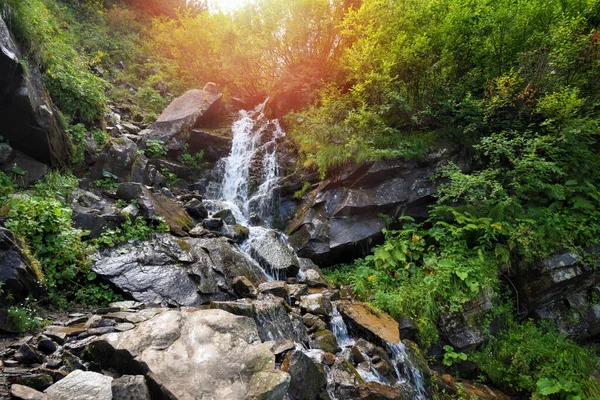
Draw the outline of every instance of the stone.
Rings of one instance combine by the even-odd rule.
[[[8,297],[10,297],[12,302],[18,302],[23,301],[29,295],[36,295],[39,291],[37,283],[37,279],[33,267],[24,251],[20,246],[20,241],[10,230],[0,227],[0,281],[3,282],[2,291],[0,295],[0,305],[6,305],[8,308]],[[13,324],[5,311],[4,316],[0,318],[3,322],[0,326],[4,331],[17,331]]]
[[[17,384],[13,384],[10,391],[12,396],[17,399],[26,400],[48,400],[48,395],[44,393],[38,391],[27,386]]]
[[[41,357],[37,353],[30,345],[26,344],[22,344],[17,351],[14,356],[16,360],[20,363],[24,365],[29,365],[39,363],[41,362]]]
[[[281,370],[289,373],[291,377],[291,382],[288,391],[289,400],[317,400],[321,391],[327,385],[327,378],[323,367],[301,351],[292,351],[287,354],[282,363]]]
[[[232,286],[235,291],[237,295],[243,298],[247,297],[248,298],[256,298],[257,292],[256,288],[248,278],[244,276],[236,276],[232,282]]]
[[[0,167],[3,172],[10,175],[15,174],[19,176],[14,180],[20,187],[27,188],[44,177],[48,171],[48,166],[45,164],[19,151],[16,151],[11,159],[5,164]]]
[[[236,225],[237,223],[235,216],[233,214],[232,210],[228,209],[224,209],[217,212],[213,215],[213,218],[220,218],[225,223],[229,225]]]
[[[311,348],[319,349],[329,353],[336,353],[339,349],[335,335],[327,329],[320,329],[315,332],[311,341]]]
[[[135,180],[136,169],[141,169],[141,163],[147,162],[143,156],[138,157],[137,151],[139,147],[132,141],[124,137],[118,138],[111,138],[98,155],[97,161],[91,169],[91,179],[96,180],[101,180],[106,178],[106,172],[118,177],[119,181],[126,182]]]
[[[143,185],[139,183],[133,182],[124,182],[119,185],[116,193],[116,197],[121,200],[130,201],[137,200],[143,193]]]
[[[309,313],[317,315],[326,316],[330,315],[333,311],[333,307],[331,303],[328,298],[321,293],[316,293],[301,297],[299,304],[301,308],[304,313]]]
[[[465,351],[479,347],[484,341],[483,333],[479,327],[466,321],[463,314],[459,313],[442,313],[439,318],[438,325],[442,338],[446,340],[456,351]]]
[[[368,382],[358,387],[358,390],[361,400],[400,400],[404,399],[403,395],[400,389],[396,387],[386,385],[376,382]]]
[[[41,338],[38,343],[37,348],[37,349],[43,353],[48,355],[53,353],[55,352],[57,348],[56,343],[55,343],[50,339],[46,337],[47,338]]]
[[[144,144],[149,140],[159,140],[163,142],[165,147],[168,151],[178,151],[182,149],[188,138],[185,135],[193,129],[209,122],[217,115],[219,111],[222,94],[216,93],[212,94],[203,90],[192,89],[188,91],[181,96],[172,101],[169,105],[149,128],[139,133],[144,136],[143,138]],[[190,147],[190,151],[197,152],[197,150]]]
[[[201,225],[203,224],[197,224],[193,229],[188,232],[189,236],[194,237],[202,237],[211,238],[216,236],[210,231],[206,229]]]
[[[219,218],[207,218],[202,221],[202,226],[207,229],[211,231],[220,229],[223,225],[223,221]]]
[[[143,307],[143,303],[135,301],[129,300],[125,301],[114,302],[109,304],[109,307],[113,308],[117,308],[122,310],[125,309],[139,309]]]
[[[469,166],[460,160],[461,155],[457,148],[434,148],[421,160],[407,160],[401,158],[346,166],[333,178],[321,182],[318,187],[307,194],[305,200],[299,205],[287,229],[290,241],[300,257],[308,257],[322,267],[350,261],[367,255],[372,247],[383,242],[384,237],[381,231],[386,225],[380,214],[389,215],[393,218],[402,215],[406,215],[416,218],[426,218],[428,214],[428,206],[434,202],[435,182],[432,178],[447,161],[454,161],[465,169]]]
[[[204,155],[203,159],[210,162],[215,162],[229,155],[231,148],[231,139],[229,138],[223,137],[213,133],[198,129],[195,129],[191,131],[187,142],[189,146],[190,153],[196,153],[200,151],[204,151]]]
[[[321,362],[326,365],[331,366],[335,363],[336,357],[335,355],[336,354],[324,352],[321,358]]]
[[[215,301],[210,303],[210,308],[223,310],[232,314],[246,317],[251,318],[255,318],[255,311],[254,306],[251,302],[237,301]]]
[[[289,340],[283,340],[275,343],[271,349],[271,350],[276,356],[287,352],[295,349],[295,344],[293,341]]]
[[[34,389],[40,391],[42,391],[46,389],[54,383],[52,376],[45,373],[32,373],[30,374],[25,374],[18,376],[14,380],[10,378],[8,379],[14,383],[23,385]]]
[[[303,317],[303,321],[305,325],[309,327],[313,330],[327,329],[327,323],[322,319],[319,317],[313,314],[309,313],[305,313]]]
[[[328,283],[319,267],[315,264],[310,259],[304,258],[298,258],[300,270],[298,274],[301,282],[306,284],[311,287],[329,287]]]
[[[138,126],[133,124],[134,123],[126,122],[121,122],[120,126],[121,125],[128,133],[135,135],[139,134],[139,133],[141,130]]]
[[[248,399],[248,392],[255,398],[270,400],[280,400],[287,390],[290,380],[289,374],[274,369],[275,356],[270,351],[271,344],[260,342],[255,322],[249,318],[234,315],[221,310],[184,309],[166,311],[139,325],[133,330],[121,333],[113,333],[102,337],[89,347],[88,354],[104,368],[113,368],[119,372],[140,375],[151,375],[154,383],[175,399],[196,399],[207,398],[238,400]]]
[[[336,305],[339,311],[347,325],[351,333],[354,332],[356,336],[365,338],[367,340],[383,347],[388,343],[395,344],[400,342],[399,328],[397,322],[387,314],[375,309],[367,303],[341,301]]]
[[[370,371],[371,366],[390,381],[394,381],[399,377],[395,376],[394,367],[386,351],[381,347],[375,345],[361,338],[360,337],[352,348],[352,353],[356,362],[368,362]]]
[[[270,295],[266,295],[253,302],[255,309],[255,320],[261,340],[264,342],[269,341],[296,340],[296,336],[294,328],[288,315],[287,304],[284,299]]]
[[[433,377],[437,386],[450,396],[468,396],[468,398],[487,400],[508,400],[512,398],[497,389],[493,389],[485,385],[479,383],[461,380],[460,382],[448,374],[441,375],[436,372]]]
[[[131,376],[133,375],[124,375],[119,378],[113,380],[111,384],[112,390],[112,396],[113,400],[150,400],[151,398],[149,390],[143,375]]]
[[[262,270],[256,265],[252,263],[235,247],[223,239],[177,238],[168,234],[155,234],[151,240],[134,244],[127,244],[102,252],[91,267],[94,272],[115,284],[120,289],[130,294],[137,301],[147,304],[156,304],[176,306],[195,306],[216,301],[234,300],[233,280],[238,276],[245,276],[255,286],[267,280]]]
[[[285,281],[271,281],[269,282],[265,282],[260,284],[258,288],[259,293],[264,294],[271,294],[277,297],[287,298],[288,292],[288,287]]]
[[[330,378],[336,398],[345,399],[360,399],[360,396],[358,392],[358,386],[365,384],[365,382],[358,372],[350,362],[342,357],[338,357],[330,370]]]
[[[289,296],[292,301],[299,301],[301,297],[306,296],[308,293],[308,286],[304,284],[289,284],[288,282],[288,292]]]
[[[272,231],[265,231],[263,234],[255,236],[248,241],[248,250],[252,257],[258,261],[260,265],[276,279],[280,279],[285,280],[286,277],[295,277],[299,270],[299,263],[297,258],[292,251],[278,236],[276,232]]]
[[[411,340],[415,337],[418,332],[418,329],[411,318],[403,316],[398,316],[396,319],[399,325],[400,335],[403,339],[407,339]]]
[[[111,383],[114,378],[94,372],[85,372],[81,370],[75,370],[58,382],[46,389],[45,393],[53,400],[112,400],[112,394]]]
[[[66,167],[70,164],[71,154],[71,145],[67,135],[59,121],[57,108],[53,105],[43,83],[42,77],[38,68],[30,62],[25,68],[26,59],[22,57],[15,43],[5,22],[0,18],[0,86],[0,118],[3,122],[2,135],[11,145],[11,147],[44,164]]]
[[[138,199],[142,215],[147,219],[162,217],[172,233],[179,236],[187,236],[188,232],[196,225],[187,213],[177,201],[170,198],[161,193],[152,193],[148,188],[143,187],[143,194]]]
[[[197,221],[201,221],[208,218],[208,212],[204,206],[201,200],[197,199],[198,198],[194,198],[190,200],[185,204],[185,210],[193,219]]]

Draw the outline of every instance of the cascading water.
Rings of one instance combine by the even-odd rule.
[[[287,239],[284,234],[274,232],[270,227],[274,213],[275,203],[275,194],[279,178],[279,169],[277,161],[277,140],[285,136],[277,120],[269,120],[262,114],[266,101],[253,110],[240,112],[240,117],[232,126],[233,139],[231,154],[220,162],[222,170],[220,183],[207,194],[214,199],[205,202],[208,209],[213,212],[225,209],[231,210],[238,224],[249,227],[249,239],[239,247],[245,251],[249,258],[253,259],[252,247],[260,242],[268,248],[274,239],[287,246]],[[373,366],[365,368],[356,368],[364,381],[374,381],[386,385],[399,385],[410,383],[416,393],[413,398],[417,400],[427,399],[422,373],[411,363],[404,346],[401,342],[397,344],[388,344],[387,352],[392,355],[392,363],[399,380],[391,382],[381,375]],[[288,317],[266,303],[261,309],[260,299],[256,305],[259,310],[257,320],[261,327],[262,336],[270,340],[291,339],[294,334],[293,329],[282,321]],[[348,329],[337,308],[333,306],[333,311],[328,326],[334,334],[339,346],[349,352],[356,342],[349,334]],[[309,349],[296,341],[296,349],[302,351],[319,363],[324,351],[317,349]],[[335,384],[330,367],[325,366],[328,378],[327,390],[331,399],[335,400]],[[269,279],[279,279],[278,271],[270,271],[264,270]],[[291,255],[295,256],[288,244]],[[260,265],[257,259],[253,261]]]

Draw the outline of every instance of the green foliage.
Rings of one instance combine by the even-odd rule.
[[[112,189],[117,188],[120,184],[118,181],[118,177],[115,175],[107,171],[103,171],[103,179],[94,181],[94,185],[101,188],[108,189]]]
[[[305,181],[302,186],[302,188],[295,192],[293,196],[293,198],[298,200],[302,199],[302,198],[306,192],[310,187],[311,186],[310,182],[306,181]]]
[[[44,82],[54,100],[61,110],[70,120],[91,123],[101,118],[104,113],[106,101],[104,94],[105,82],[89,71],[92,61],[79,53],[72,43],[76,42],[70,32],[64,29],[63,21],[58,17],[64,12],[55,2],[42,0],[4,0],[3,5],[9,8],[13,27],[19,39],[28,46],[30,52],[42,67]]]
[[[171,186],[176,184],[180,182],[181,180],[176,174],[170,171],[167,167],[163,167],[161,170],[161,174],[164,178],[168,186]]]
[[[590,374],[600,363],[598,357],[588,350],[584,349],[555,331],[553,326],[546,324],[537,325],[531,321],[520,323],[511,322],[507,329],[489,340],[484,347],[473,354],[472,358],[487,375],[494,384],[506,390],[517,393],[534,393],[534,398],[571,399],[581,399],[600,398],[600,388]]]
[[[151,139],[146,142],[146,148],[144,151],[148,158],[162,158],[166,156],[167,152],[166,148],[164,146],[164,142],[160,140]]]
[[[454,362],[459,361],[459,360],[466,361],[468,357],[466,353],[460,352],[455,352],[453,347],[448,345],[443,346],[444,351],[444,355],[442,363],[447,366],[452,366]]]
[[[43,325],[43,319],[37,315],[38,313],[34,301],[27,298],[25,302],[17,306],[12,306],[8,308],[8,313],[12,321],[19,332],[28,332]]]
[[[181,159],[182,164],[189,168],[199,171],[203,169],[205,165],[203,161],[204,154],[204,150],[199,150],[201,151],[191,154],[189,149],[189,145],[186,143],[182,148],[183,153]]]
[[[109,135],[104,131],[99,129],[93,129],[91,133],[94,141],[96,145],[100,148],[101,148],[107,143],[109,139]]]
[[[70,136],[72,144],[74,149],[71,162],[76,165],[77,164],[81,164],[84,160],[84,155],[86,144],[86,129],[84,124],[80,123],[70,127],[67,131]]]
[[[149,239],[151,234],[155,232],[169,232],[169,228],[162,219],[155,220],[153,224],[148,224],[145,219],[141,217],[138,217],[133,220],[132,218],[126,218],[125,222],[119,227],[115,229],[108,229],[103,232],[99,238],[91,240],[95,246],[104,247],[112,247],[130,240],[136,240],[141,241]]]
[[[9,195],[13,193],[17,190],[17,186],[14,182],[11,176],[3,172],[0,172],[0,204],[2,204],[4,198]]]

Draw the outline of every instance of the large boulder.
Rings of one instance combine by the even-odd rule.
[[[204,399],[217,399],[244,400],[248,399],[279,400],[283,398],[290,383],[290,375],[274,369],[275,357],[270,350],[272,344],[260,342],[255,322],[250,318],[234,315],[221,310],[205,310],[183,309],[164,312],[126,332],[107,334],[89,347],[88,354],[104,368],[113,368],[121,373],[143,373],[163,392],[161,398],[176,398],[181,400]]]
[[[0,156],[0,170],[5,173],[14,177],[14,181],[20,186],[26,188],[32,184],[45,176],[48,170],[48,166],[41,162],[19,151],[14,151],[7,143],[1,143],[2,148],[0,152],[5,151],[5,157]]]
[[[214,162],[229,155],[231,148],[231,139],[216,134],[211,132],[204,131],[204,130],[195,129],[191,131],[188,141],[189,151],[193,154],[203,150],[204,154],[203,160]]]
[[[114,378],[94,372],[85,372],[79,369],[74,371],[58,382],[48,388],[45,392],[50,399],[63,400],[113,400],[111,384]]]
[[[276,279],[284,279],[287,277],[295,277],[299,270],[299,261],[290,248],[279,238],[277,232],[264,230],[260,235],[254,235],[248,242],[248,249],[253,258],[257,260],[262,267],[267,271]]]
[[[43,85],[41,75],[37,68],[33,67],[33,63],[29,63],[30,67],[25,69],[26,61],[21,55],[4,21],[0,17],[0,118],[3,124],[2,135],[14,148],[34,159],[43,163],[64,166],[68,165],[71,153],[71,146],[68,138],[58,121],[58,112],[52,103]]]
[[[296,350],[288,353],[282,363],[281,367],[282,371],[288,372],[291,376],[291,382],[288,393],[289,400],[317,400],[321,391],[327,384],[327,380],[324,368],[320,363],[316,362],[301,351]]]
[[[186,236],[190,230],[194,228],[195,223],[181,205],[177,201],[170,198],[160,192],[156,193],[151,191],[146,187],[142,187],[142,195],[137,199],[143,216],[148,219],[158,217],[162,217],[172,233],[181,236]]]
[[[130,294],[137,300],[144,303],[156,303],[175,306],[190,306],[208,303],[212,301],[231,300],[237,297],[233,288],[235,277],[244,276],[255,286],[267,280],[261,269],[250,261],[232,245],[223,239],[177,238],[168,234],[156,234],[152,240],[143,243],[127,244],[101,253],[91,269],[102,277],[109,280],[123,291]]]
[[[172,101],[153,124],[147,129],[139,133],[143,136],[142,142],[145,144],[149,140],[157,140],[162,141],[166,149],[171,153],[180,151],[189,138],[190,132],[194,128],[209,124],[219,112],[222,95],[213,90],[202,90],[194,89],[188,91],[181,96]]]
[[[366,255],[374,244],[383,240],[382,230],[386,225],[386,221],[378,215],[383,214],[390,215],[392,220],[397,216],[407,215],[417,218],[425,218],[428,214],[428,206],[434,202],[435,183],[432,179],[439,170],[442,165],[457,158],[456,152],[449,149],[436,149],[420,160],[408,160],[401,159],[387,160],[346,167],[339,174],[324,181],[306,196],[305,200],[298,208],[288,227],[290,241],[300,257],[308,257],[322,267],[350,260],[357,257]]]
[[[125,137],[112,138],[103,148],[91,170],[91,177],[94,181],[106,178],[107,174],[111,174],[117,177],[119,181],[126,182],[132,181],[137,182],[142,182],[145,178],[144,176],[147,164],[147,160],[145,156],[138,154],[138,147],[133,141]]]
[[[11,302],[20,302],[31,294],[35,295],[39,288],[36,275],[27,255],[20,246],[19,241],[12,232],[4,228],[0,228],[0,282],[2,282],[2,290],[0,296],[0,305],[8,303],[9,297]],[[2,324],[0,324],[0,330],[2,330]]]

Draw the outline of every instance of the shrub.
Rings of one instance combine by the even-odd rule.
[[[145,153],[148,158],[161,158],[167,155],[167,151],[164,145],[164,141],[151,139],[147,141],[146,146]]]

